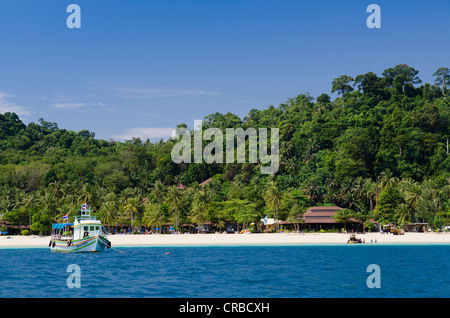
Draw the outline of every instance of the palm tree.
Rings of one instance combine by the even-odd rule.
[[[386,188],[398,184],[399,180],[396,176],[395,178],[392,172],[391,172],[389,168],[384,171],[380,173],[379,182],[380,180],[380,185],[382,188]]]
[[[329,198],[331,203],[335,203],[335,198],[340,185],[339,186],[339,182],[336,179],[332,178],[327,178],[325,182],[325,186],[327,190],[327,194]]]
[[[161,213],[160,209],[160,205],[155,203],[149,203],[145,208],[144,212],[143,221],[146,227],[155,227],[160,228],[164,221],[164,217]]]
[[[161,217],[161,205],[163,201],[164,203],[164,197],[166,196],[167,190],[163,183],[158,179],[153,186],[152,190],[152,194],[155,196],[156,200],[158,203],[158,212]]]
[[[307,181],[304,187],[305,193],[305,194],[309,195],[314,202],[315,202],[319,201],[321,194],[322,189],[317,180],[318,179],[312,178]]]
[[[29,218],[29,220],[30,230],[31,228],[32,221],[31,216],[31,212],[36,206],[36,199],[33,193],[29,193],[24,197],[20,203],[22,207],[28,210]]]
[[[15,201],[14,194],[12,194],[10,190],[6,190],[5,192],[4,190],[4,195],[0,197],[0,220],[3,215],[3,214],[8,212],[14,208],[14,203]]]
[[[424,186],[423,190],[419,198],[418,198],[416,207],[417,207],[418,214],[417,216],[422,218],[422,223],[427,219],[431,223],[437,214],[442,211],[442,203],[438,195],[436,190],[426,186]]]
[[[98,212],[100,217],[106,225],[107,223],[108,225],[108,232],[110,232],[110,227],[116,218],[117,214],[117,209],[116,204],[112,201],[106,201],[104,202],[103,202]]]
[[[417,182],[410,179],[405,179],[400,183],[401,189],[400,187],[400,192],[403,194],[405,203],[406,203],[409,211],[412,212],[412,216],[415,221],[417,221],[416,216],[416,211],[417,203],[420,197],[420,195],[422,191],[422,186],[418,183]]]
[[[316,154],[318,150],[317,142],[316,139],[313,139],[309,138],[305,146],[305,149],[303,153],[303,162],[307,165],[308,165],[309,172],[311,172],[311,168],[310,164],[316,160]]]
[[[358,176],[354,181],[352,187],[351,192],[355,200],[360,201],[364,201],[366,193],[364,190],[365,180],[362,178],[364,177]]]
[[[194,200],[192,206],[192,215],[191,219],[195,224],[196,222],[199,229],[207,219],[208,217],[208,211],[210,202],[210,198],[207,192],[201,190],[197,192],[196,192],[194,196]]]
[[[183,206],[183,193],[177,188],[178,187],[174,185],[170,187],[169,188],[167,194],[166,201],[165,199],[166,202],[174,213],[175,219],[176,230],[178,231],[179,221],[179,214],[180,210]]]
[[[62,189],[61,184],[57,181],[56,181],[49,183],[47,191],[51,191],[50,192],[57,200],[59,204],[60,199],[64,196],[64,193]]]
[[[264,198],[266,203],[269,208],[273,209],[274,213],[276,232],[278,233],[279,229],[278,218],[278,212],[281,205],[282,194],[280,189],[277,184],[275,180],[270,180],[266,185],[265,193],[264,194]]]
[[[230,185],[228,193],[228,198],[231,199],[243,199],[243,194],[244,196],[243,190],[244,184],[239,180],[234,180],[234,181],[230,183]]]
[[[411,209],[408,203],[402,203],[398,205],[396,210],[397,224],[402,225],[411,221]]]
[[[123,208],[126,214],[128,214],[130,216],[130,220],[132,231],[133,233],[134,229],[134,224],[136,220],[136,219],[133,217],[138,216],[139,212],[139,209],[138,211],[140,201],[138,197],[134,197],[132,198],[128,198],[124,207]]]
[[[56,220],[57,210],[57,203],[54,196],[52,196],[49,192],[43,191],[42,190],[36,200],[42,211],[44,211],[49,217],[53,211],[54,212],[54,216]]]
[[[97,202],[97,198],[96,187],[90,184],[86,183],[85,183],[80,190],[79,201],[79,203],[85,203],[89,205],[95,205]]]
[[[372,214],[374,208],[373,201],[374,198],[376,194],[376,184],[369,178],[367,178],[364,183],[364,186],[365,196],[369,201],[369,210]]]
[[[164,201],[164,197],[166,194],[167,190],[163,183],[162,184],[161,180],[156,180],[155,184],[153,185],[152,192],[154,194],[159,205],[160,206],[162,205],[160,204]]]

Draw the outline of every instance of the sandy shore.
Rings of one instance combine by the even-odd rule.
[[[168,234],[164,235],[108,235],[113,247],[140,246],[210,246],[233,245],[244,245],[248,246],[257,245],[299,245],[322,244],[346,244],[349,234],[322,233],[293,234],[186,234],[172,235]],[[357,237],[365,240],[366,244],[375,244],[375,239],[378,244],[450,244],[450,233],[407,233],[404,235],[398,235],[374,233],[357,234]],[[0,248],[44,248],[48,247],[50,237],[46,236],[42,237],[36,236],[0,236]]]

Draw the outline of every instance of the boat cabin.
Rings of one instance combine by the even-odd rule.
[[[95,216],[90,216],[90,209],[85,209],[81,211],[81,215],[75,217],[74,230],[74,239],[80,239],[88,236],[101,235],[106,235],[104,228],[100,220],[97,220]]]

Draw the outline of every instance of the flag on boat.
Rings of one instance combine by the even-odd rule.
[[[67,214],[63,216],[63,221],[67,221],[68,219],[68,214]]]
[[[86,210],[86,203],[84,203],[82,207],[82,210]]]

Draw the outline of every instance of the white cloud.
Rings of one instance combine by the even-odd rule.
[[[138,127],[134,128],[127,129],[123,134],[113,136],[114,139],[123,140],[130,140],[134,137],[135,138],[141,138],[141,140],[152,139],[167,138],[171,137],[174,130],[174,128],[170,127],[161,128],[151,127]]]
[[[75,109],[82,108],[87,106],[87,104],[83,102],[73,102],[75,103],[69,102],[65,102],[67,103],[58,103],[50,105],[51,108],[58,109]]]
[[[160,115],[155,113],[146,112],[143,112],[139,114],[143,116],[156,117],[160,117]]]
[[[0,92],[0,113],[4,113],[8,112],[15,113],[20,116],[27,116],[31,115],[31,111],[26,107],[18,105],[15,103],[10,101],[9,99],[14,96],[3,92]]]
[[[112,90],[118,91],[121,97],[126,98],[137,98],[146,99],[159,98],[181,96],[202,96],[223,95],[219,92],[201,90],[195,89],[170,89],[148,88],[122,87],[117,87]]]
[[[86,108],[87,106],[87,110],[90,111],[98,109],[103,109],[104,111],[113,112],[117,111],[117,109],[115,109],[108,107],[102,102],[58,102],[50,105],[50,108],[57,110],[73,110],[77,109]]]

